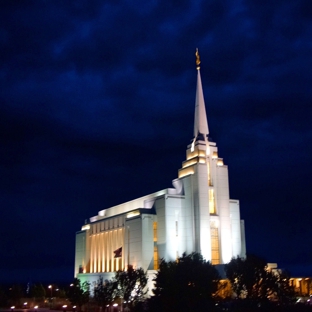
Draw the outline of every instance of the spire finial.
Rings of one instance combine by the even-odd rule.
[[[196,55],[196,63],[197,67],[196,67],[198,71],[200,68],[200,66],[199,66],[201,62],[200,60],[199,51],[198,53],[198,48],[196,48],[195,57]]]
[[[208,124],[205,107],[204,97],[202,87],[200,71],[200,57],[197,48],[195,53],[196,57],[197,73],[197,85],[196,89],[195,108],[194,130],[194,138],[196,139],[199,133],[205,136],[209,134]]]

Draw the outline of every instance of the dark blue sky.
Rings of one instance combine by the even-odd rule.
[[[271,262],[276,262],[298,274],[312,274],[311,228],[312,210],[312,123],[312,4],[310,0],[265,0],[139,1],[20,1],[3,0],[0,5],[0,204],[2,214],[0,220],[0,282],[9,280],[64,281],[73,279],[75,233],[88,218],[105,208],[170,186],[184,160],[186,147],[192,138],[196,80],[195,47],[199,48],[202,62],[201,72],[211,137],[217,142],[220,156],[229,167],[231,198],[241,200],[241,216],[246,222],[247,251],[261,255]]]

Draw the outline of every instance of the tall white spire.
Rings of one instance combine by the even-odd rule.
[[[198,133],[200,133],[204,135],[205,138],[209,133],[208,123],[207,119],[205,105],[202,87],[200,72],[200,60],[198,52],[197,48],[195,53],[196,57],[197,73],[197,86],[196,91],[195,108],[194,129],[194,134],[195,140],[198,135]]]

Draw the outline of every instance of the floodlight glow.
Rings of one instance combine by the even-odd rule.
[[[88,223],[87,225],[83,225],[81,229],[82,231],[89,230],[90,229],[90,225]]]
[[[212,155],[212,159],[217,159],[218,158],[218,154],[215,150]]]
[[[139,211],[134,211],[129,213],[128,213],[126,218],[128,218],[126,219],[132,218],[141,214],[140,213]]]
[[[217,166],[223,166],[224,164],[222,159],[218,159],[217,164]]]
[[[209,146],[207,146],[206,151],[206,155],[209,156],[210,154],[210,150]]]

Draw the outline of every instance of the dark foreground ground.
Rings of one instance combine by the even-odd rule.
[[[223,307],[225,306],[215,307],[217,308],[212,310],[215,312],[270,312],[312,312],[312,305],[294,304],[295,305],[283,306],[274,306],[260,307]],[[37,309],[14,309],[14,312],[63,312],[63,310],[52,310],[48,308],[39,308]],[[0,312],[12,312],[11,308],[0,308]],[[95,311],[92,307],[89,311],[86,310],[83,312],[103,312],[99,310]],[[209,309],[207,309],[207,312],[213,312]],[[69,310],[65,312],[73,312]],[[188,312],[196,312],[195,310]],[[180,312],[178,311],[171,311],[174,312]],[[116,311],[118,310],[113,310]],[[158,311],[161,312],[163,311]]]

